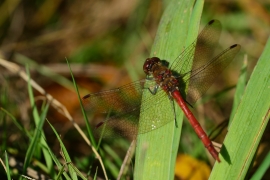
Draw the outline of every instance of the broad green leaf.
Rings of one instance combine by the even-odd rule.
[[[270,67],[269,63],[270,51],[270,38],[268,41],[262,54],[252,74],[248,83],[241,101],[237,109],[233,118],[223,145],[220,157],[221,161],[220,165],[216,163],[211,174],[210,179],[245,179],[246,175],[251,164],[258,146],[263,133],[269,120],[270,108]]]
[[[178,127],[176,127],[174,120],[172,105],[168,99],[167,104],[162,104],[157,108],[150,108],[148,113],[140,117],[141,126],[143,126],[143,122],[148,122],[155,113],[163,112],[162,120],[169,122],[165,125],[155,130],[138,136],[135,163],[135,178],[140,180],[145,179],[174,179],[174,170],[180,137],[183,115],[182,111],[180,109],[176,108],[177,123]],[[169,3],[162,17],[151,53],[151,57],[156,56],[163,60],[171,62],[178,57],[185,47],[193,42],[198,33],[200,17],[202,12],[204,1],[197,1],[194,7],[194,1],[178,1],[174,0]],[[145,98],[152,95],[148,91],[142,96]],[[189,32],[189,28],[193,29]]]

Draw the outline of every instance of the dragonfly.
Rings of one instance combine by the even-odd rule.
[[[200,33],[195,41],[191,44],[168,66],[167,62],[157,57],[147,58],[143,66],[143,70],[146,74],[146,78],[128,84],[118,88],[85,95],[83,99],[85,110],[92,113],[96,112],[102,116],[103,120],[98,123],[95,127],[96,134],[102,134],[102,138],[107,138],[130,137],[134,138],[139,134],[147,133],[161,127],[174,120],[163,118],[163,112],[157,111],[150,116],[146,122],[140,122],[139,119],[140,115],[149,116],[149,110],[154,108],[158,109],[161,103],[170,103],[174,105],[175,101],[182,110],[196,133],[206,148],[215,160],[220,161],[218,154],[209,138],[193,114],[190,109],[195,102],[202,97],[209,88],[225,68],[229,65],[241,48],[240,44],[235,44],[226,49],[213,58],[213,49],[217,46],[221,32],[221,23],[217,20],[211,20]],[[143,92],[150,91],[152,95],[143,98]],[[185,72],[186,67],[192,67],[190,71]],[[170,112],[176,118],[174,109]],[[144,124],[139,126],[140,123]]]

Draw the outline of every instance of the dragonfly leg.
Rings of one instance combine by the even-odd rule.
[[[175,106],[174,101],[170,95],[169,98],[172,106],[174,117],[175,125],[177,129],[178,127],[178,123],[177,125],[176,117]]]
[[[148,89],[152,95],[155,95],[157,92],[159,87],[160,86],[156,85],[155,86],[151,88],[150,86]]]

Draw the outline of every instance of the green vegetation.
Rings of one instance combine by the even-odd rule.
[[[268,12],[270,6],[265,2],[245,2],[179,1],[87,1],[83,2],[75,1],[11,1],[7,0],[0,4],[0,112],[0,179],[48,178],[53,179],[87,179],[92,178],[117,179],[120,171],[122,179],[174,179],[176,158],[180,154],[190,155],[198,163],[205,162],[205,166],[212,168],[210,179],[269,179],[269,140],[266,135],[269,134],[268,121],[270,117],[270,67],[269,63],[270,51]],[[93,138],[92,129],[101,120],[97,115],[85,112],[79,99],[88,93],[114,88],[145,77],[141,67],[148,56],[156,56],[171,62],[190,44],[196,39],[198,32],[212,19],[218,19],[222,23],[223,29],[219,47],[216,47],[217,52],[235,43],[241,44],[242,49],[233,62],[192,110],[208,134],[213,130],[216,138],[213,140],[223,145],[219,156],[222,162],[214,164],[212,157],[209,157],[203,145],[183,116],[182,111],[176,107],[177,121],[177,129],[172,116],[170,102],[160,105],[159,109],[149,109],[148,117],[140,117],[142,123],[154,116],[153,112],[162,111],[168,124],[154,131],[139,135],[136,145],[125,139],[102,140],[100,144]],[[143,99],[151,94],[145,93]],[[187,177],[192,177],[194,170]],[[246,59],[243,64],[244,54]]]

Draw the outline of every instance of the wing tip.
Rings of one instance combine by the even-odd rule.
[[[241,45],[237,44],[233,44],[235,45],[231,45],[230,48],[231,49],[238,47],[241,48]]]
[[[209,20],[208,25],[209,25],[213,24],[216,20],[214,19],[210,21]]]
[[[215,19],[211,20],[208,22],[208,25],[213,25],[211,24],[216,23],[221,24],[219,20]]]
[[[99,122],[97,125],[96,123],[95,129],[96,129],[103,125],[104,123],[104,121]]]
[[[90,97],[91,95],[92,94],[88,94],[82,97],[83,101],[84,100]]]

